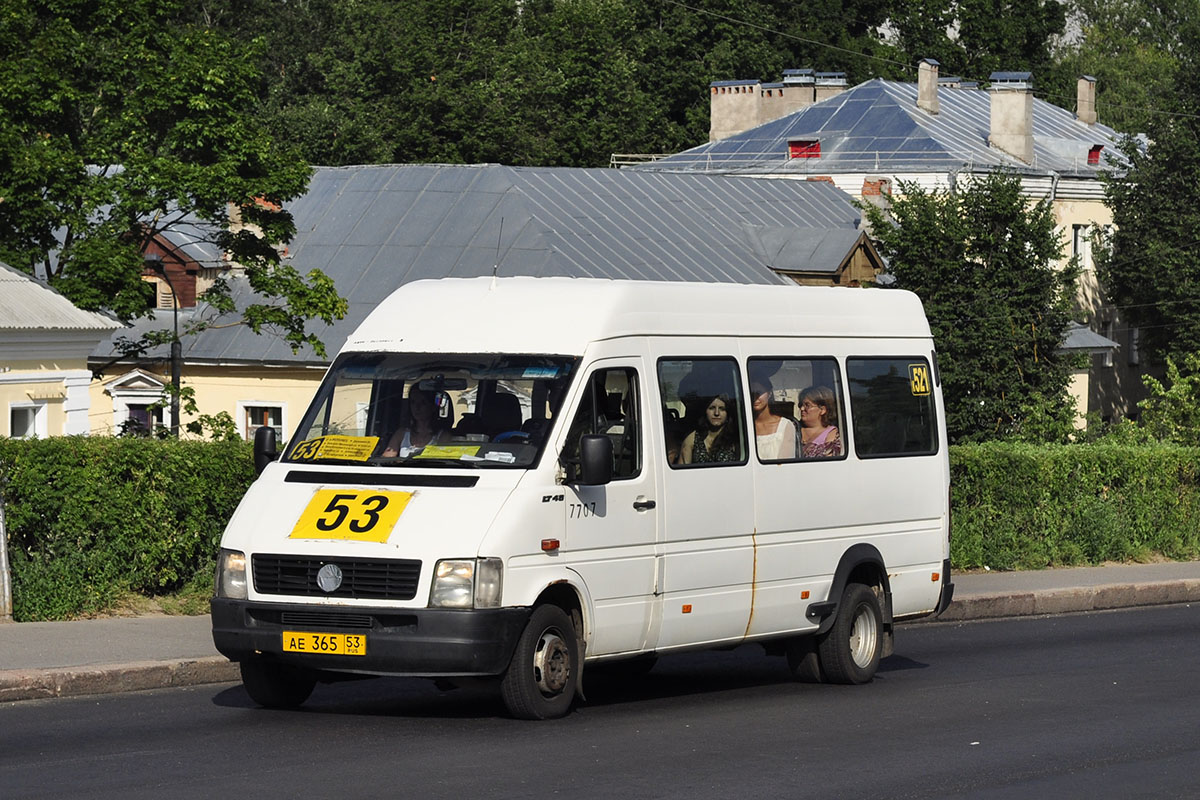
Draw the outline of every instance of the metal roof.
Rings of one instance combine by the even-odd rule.
[[[348,316],[331,327],[311,326],[332,355],[378,302],[402,284],[425,278],[498,276],[554,276],[776,285],[792,282],[772,269],[815,269],[825,265],[826,252],[809,244],[835,229],[856,240],[861,213],[848,196],[828,182],[746,179],[703,175],[642,173],[609,169],[519,168],[494,165],[383,165],[315,169],[307,193],[289,205],[298,231],[285,260],[303,274],[316,267],[330,276],[349,304]],[[237,326],[207,331],[184,342],[184,359],[219,362],[323,363],[307,349],[294,355],[284,341]],[[138,323],[128,335],[171,323],[169,312]],[[233,282],[244,303],[250,293],[243,280]],[[100,347],[92,356],[101,361],[112,349]],[[204,305],[180,316],[212,313]]]
[[[733,136],[651,162],[623,168],[638,171],[722,172],[735,174],[806,175],[851,172],[947,172],[952,170],[987,171],[1005,167],[1019,173],[1096,178],[1100,171],[1127,163],[1118,150],[1119,135],[1108,126],[1081,124],[1072,112],[1034,97],[1033,104],[1034,160],[1030,165],[988,145],[990,126],[990,92],[964,84],[962,88],[938,87],[939,114],[930,114],[917,107],[917,84],[873,79],[815,104]],[[820,141],[820,158],[789,158],[789,140]],[[1089,151],[1098,144],[1104,147],[1100,165],[1088,164]]]
[[[40,330],[107,331],[122,327],[120,323],[103,314],[80,309],[49,286],[5,264],[0,263],[0,330]]]

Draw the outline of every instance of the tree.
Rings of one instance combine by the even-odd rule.
[[[1106,185],[1106,202],[1113,211],[1114,231],[1107,246],[1098,251],[1098,274],[1125,319],[1141,331],[1141,348],[1152,361],[1171,356],[1181,364],[1187,354],[1200,351],[1200,263],[1196,255],[1200,240],[1200,79],[1197,69],[1200,65],[1200,22],[1179,27],[1182,56],[1169,93],[1160,100],[1174,113],[1155,115],[1149,119],[1148,144],[1130,139],[1124,149],[1131,162],[1126,172],[1110,176]]]
[[[1147,131],[1150,120],[1162,109],[1162,99],[1169,96],[1181,54],[1179,28],[1200,14],[1200,0],[1073,0],[1071,12],[1080,29],[1079,39],[1063,47],[1059,55],[1059,72],[1066,76],[1090,75],[1097,78],[1097,107],[1101,121],[1121,131],[1139,133]]]
[[[1059,265],[1062,247],[1048,199],[1030,205],[1016,176],[995,173],[978,177],[957,191],[925,190],[914,184],[901,183],[901,195],[892,201],[890,221],[879,208],[867,207],[872,230],[895,278],[895,287],[914,291],[923,302],[934,336],[947,411],[947,425],[952,443],[1041,436],[1047,429],[1066,430],[1045,421],[1070,419],[1071,402],[1066,391],[1072,363],[1059,349],[1070,319],[1077,270],[1073,262],[1063,269]]]
[[[243,321],[255,331],[278,330],[295,349],[306,344],[323,355],[321,340],[304,330],[307,318],[331,322],[345,314],[345,306],[328,277],[316,270],[303,277],[280,261],[279,248],[294,233],[292,218],[282,205],[305,191],[311,170],[295,152],[278,147],[254,116],[260,86],[256,42],[242,43],[210,27],[185,21],[191,5],[179,0],[0,0],[0,147],[0,259],[42,277],[83,309],[107,309],[125,320],[150,313],[153,289],[143,279],[147,243],[171,228],[190,221],[211,232],[210,239],[242,267],[258,299],[241,311]],[[210,298],[220,309],[233,310],[230,296],[217,291]]]

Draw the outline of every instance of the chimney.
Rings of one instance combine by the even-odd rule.
[[[1077,119],[1084,124],[1093,125],[1097,123],[1097,115],[1095,106],[1096,78],[1091,76],[1084,75],[1077,80]]]
[[[990,132],[988,140],[990,145],[1028,164],[1033,164],[1033,101],[1031,72],[995,72],[990,75]]]
[[[710,142],[715,142],[749,129],[759,124],[760,88],[760,80],[752,80],[722,81],[710,83]]]
[[[818,102],[841,93],[845,90],[847,83],[844,72],[815,72],[814,76],[815,90],[815,101]]]
[[[939,62],[933,59],[923,59],[918,66],[918,93],[917,106],[933,116],[939,113],[938,87],[939,80],[938,76]]]
[[[783,71],[783,91],[785,114],[799,110],[815,103],[815,78],[813,69],[789,69]]]

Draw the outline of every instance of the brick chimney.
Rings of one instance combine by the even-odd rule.
[[[990,105],[990,131],[988,140],[990,145],[1028,164],[1033,164],[1033,101],[1031,72],[994,72],[989,77],[991,84],[989,91]]]
[[[939,62],[933,59],[923,59],[918,66],[918,95],[917,104],[919,108],[932,115],[939,114],[938,85],[938,78]]]
[[[710,142],[715,142],[749,129],[759,124],[760,92],[760,80],[752,80],[722,81],[710,83]]]
[[[1096,98],[1096,81],[1095,77],[1084,75],[1077,80],[1077,107],[1076,116],[1079,121],[1088,125],[1093,125],[1098,122],[1095,104]]]
[[[844,72],[815,72],[814,76],[815,90],[815,101],[818,102],[841,93],[845,90],[847,83]]]

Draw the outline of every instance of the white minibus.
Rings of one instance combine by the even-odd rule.
[[[246,691],[261,706],[294,707],[306,701],[317,682],[362,675],[423,676],[437,679],[494,678],[509,713],[521,719],[564,716],[582,690],[584,667],[608,661],[643,670],[666,654],[755,643],[782,657],[797,680],[868,683],[892,648],[895,622],[940,613],[951,601],[947,443],[934,342],[917,296],[900,290],[546,278],[474,278],[411,282],[381,302],[344,344],[290,442],[277,454],[273,428],[259,428],[254,444],[258,476],[227,525],[220,547],[211,617],[216,648],[239,665]]]

